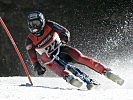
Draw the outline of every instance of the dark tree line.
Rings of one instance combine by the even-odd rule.
[[[133,4],[132,0],[0,0],[0,15],[3,19],[11,33],[24,59],[27,65],[31,75],[35,75],[31,72],[32,68],[26,54],[25,45],[25,39],[29,32],[27,26],[26,18],[28,13],[34,10],[38,10],[44,13],[46,19],[52,20],[57,22],[66,27],[71,33],[71,40],[70,45],[75,47],[82,51],[83,53],[87,55],[103,61],[107,60],[115,56],[119,57],[123,56],[123,54],[131,52],[133,47],[132,44],[132,36],[133,38],[132,32],[133,8]],[[12,45],[4,30],[0,24],[0,76],[11,76],[26,75]]]

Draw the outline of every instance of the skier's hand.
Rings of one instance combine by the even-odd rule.
[[[43,75],[45,73],[46,69],[46,68],[41,66],[39,62],[35,62],[37,63],[34,63],[33,67],[34,65],[34,71],[37,71],[38,76],[39,75]]]
[[[60,34],[60,38],[63,44],[65,44],[70,41],[70,36],[67,32],[63,32],[65,33]]]
[[[67,43],[63,40],[61,40],[62,45],[63,44],[65,44]]]
[[[37,72],[38,75],[43,75],[45,73],[46,69],[47,68],[40,66],[42,67],[38,69]]]

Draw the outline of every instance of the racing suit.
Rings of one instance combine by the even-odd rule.
[[[38,53],[42,62],[46,65],[47,69],[48,68],[59,76],[62,77],[67,74],[69,73],[65,71],[65,70],[58,62],[54,61],[48,64],[46,64],[45,63],[49,62],[52,58],[52,56],[55,52],[57,50],[57,46],[62,42],[63,43],[68,43],[66,42],[70,41],[70,34],[68,30],[62,26],[54,22],[50,21],[46,21],[44,28],[42,32],[42,35],[38,37],[31,33],[28,36],[26,42],[26,49],[28,53],[30,60],[33,66],[38,68],[41,67],[41,66],[38,59],[37,53]],[[65,61],[68,62],[76,61],[78,63],[83,64],[96,71],[102,74],[106,68],[102,64],[91,58],[83,55],[80,51],[75,48],[66,45],[62,45],[60,48],[60,50],[59,57]]]

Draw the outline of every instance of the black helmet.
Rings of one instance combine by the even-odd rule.
[[[31,33],[37,36],[40,36],[42,32],[41,31],[43,30],[45,23],[45,19],[42,13],[38,11],[34,11],[34,12],[29,13],[28,18],[28,26]]]

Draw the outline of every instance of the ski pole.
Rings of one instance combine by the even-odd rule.
[[[26,74],[28,78],[30,83],[32,84],[30,85],[33,85],[32,81],[30,77],[30,75],[27,68],[25,63],[20,52],[19,51],[17,46],[12,36],[11,35],[11,34],[5,24],[1,17],[0,18],[0,23],[1,23],[3,27],[6,32],[6,33],[8,36],[13,46],[14,47],[17,54],[21,62]]]

